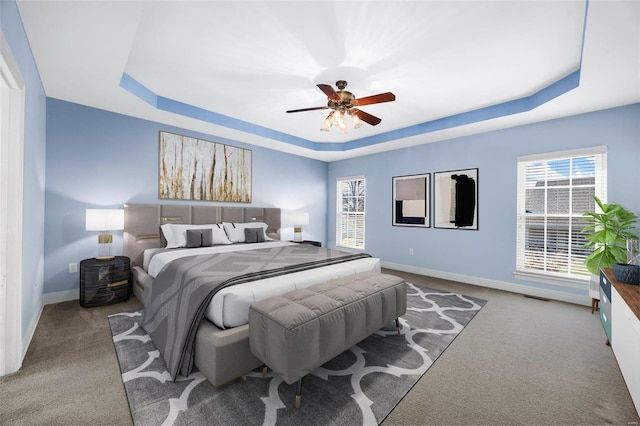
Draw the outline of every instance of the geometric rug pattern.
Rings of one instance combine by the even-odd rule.
[[[138,324],[142,312],[114,314],[108,318],[133,421],[137,425],[191,425],[196,424],[219,425],[297,425],[310,424],[333,425],[377,425],[384,419],[478,312],[486,302],[480,299],[408,284],[407,311],[400,319],[402,329],[399,336],[392,322],[304,377],[301,408],[295,409],[295,385],[289,385],[270,371],[264,377],[260,369],[249,373],[240,379],[216,390],[197,369],[187,377],[180,376],[173,382],[161,357],[150,338]]]

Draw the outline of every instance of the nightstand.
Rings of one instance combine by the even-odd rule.
[[[80,262],[80,305],[84,307],[92,307],[110,304],[125,301],[129,298],[130,292],[130,258],[123,256],[116,256],[112,259],[108,260],[99,260],[95,258],[87,259]]]
[[[290,240],[288,241],[302,244],[310,244],[318,247],[322,247],[322,246],[321,242],[317,241],[306,240],[300,241],[296,241]]]

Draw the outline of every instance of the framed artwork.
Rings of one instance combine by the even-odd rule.
[[[478,230],[478,168],[434,173],[434,228],[466,229],[473,230]]]
[[[252,150],[245,149],[223,144],[161,131],[159,137],[159,199],[235,202],[250,203],[252,195]]]
[[[430,173],[423,174],[393,177],[392,180],[393,199],[392,208],[392,226],[427,227],[431,227],[430,212]]]

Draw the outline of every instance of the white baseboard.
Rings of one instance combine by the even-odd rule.
[[[586,306],[591,306],[591,299],[586,295],[584,296],[552,290],[532,287],[514,283],[493,280],[441,271],[425,268],[382,261],[381,266],[385,268],[431,277],[454,281],[521,294],[531,296],[549,299]]]
[[[45,293],[43,296],[43,301],[44,305],[63,302],[68,301],[75,300],[79,299],[79,293],[77,289],[73,290],[62,291],[51,293]]]
[[[34,317],[29,326],[26,334],[22,342],[22,359],[21,364],[25,357],[28,349],[33,338],[44,308],[44,303],[40,305],[38,314]]]
[[[79,299],[79,295],[78,290],[69,290],[67,291],[63,291],[52,293],[47,293],[43,295],[43,302],[40,307],[38,314],[32,320],[22,341],[22,361],[24,359],[34,335],[45,305]]]
[[[587,306],[591,306],[591,299],[586,295],[579,295],[558,291],[532,287],[514,283],[494,280],[452,273],[414,266],[381,261],[382,267],[411,273],[485,287],[517,293],[531,296],[551,299],[559,301]],[[45,305],[79,299],[79,295],[78,290],[68,290],[52,293],[46,293],[43,297]]]

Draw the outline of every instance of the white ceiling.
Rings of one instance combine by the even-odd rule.
[[[17,0],[18,6],[47,96],[243,142],[329,161],[640,102],[640,1],[633,1],[560,1],[117,1]],[[334,84],[339,78],[349,81],[347,89],[359,97],[390,91],[396,95],[396,102],[365,106],[360,109],[383,119],[378,126],[365,125],[346,134],[319,131],[327,110],[286,114],[285,110],[326,105],[326,97],[315,84]],[[533,95],[579,70],[579,86],[529,111],[514,114],[510,102],[499,108],[505,116],[461,125],[452,124],[459,113],[487,111],[489,107]],[[151,106],[148,102],[167,98],[169,102]],[[204,119],[193,118],[196,112],[208,112]],[[444,119],[444,130],[435,125],[437,119]],[[123,77],[134,85],[121,84]]]

